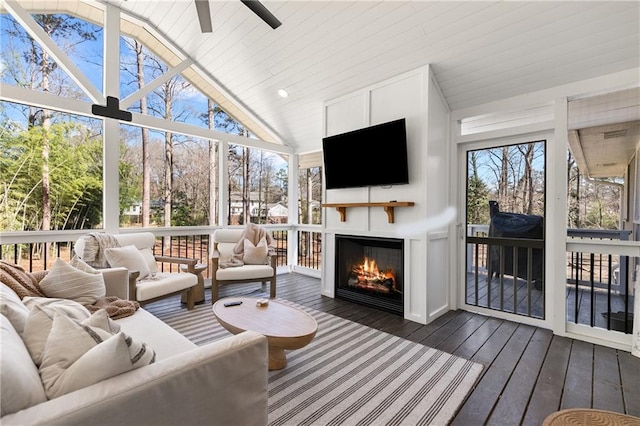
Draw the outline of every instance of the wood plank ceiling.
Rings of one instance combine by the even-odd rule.
[[[240,102],[264,121],[287,144],[302,152],[319,149],[322,136],[322,102],[430,63],[450,109],[454,110],[640,66],[640,2],[595,1],[591,2],[375,1],[262,1],[284,24],[274,31],[237,0],[211,1],[213,33],[201,34],[194,1],[120,0],[102,0],[119,7],[151,25],[197,62]],[[289,91],[289,98],[280,98],[277,93],[280,88]]]

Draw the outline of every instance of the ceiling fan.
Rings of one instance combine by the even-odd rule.
[[[274,29],[280,26],[281,22],[258,0],[241,0],[242,3],[252,11],[266,23]],[[213,31],[209,4],[209,0],[195,0],[195,3],[201,29],[202,33],[209,33]]]

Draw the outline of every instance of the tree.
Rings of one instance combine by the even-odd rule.
[[[149,147],[149,129],[145,127],[141,128],[142,158],[142,196],[141,205],[142,227],[148,227],[150,224],[150,170]],[[144,56],[142,44],[135,40],[134,47],[136,54],[137,76],[138,89],[142,88],[145,82],[144,73]],[[147,101],[146,97],[140,98],[140,114],[148,114]]]
[[[485,224],[489,223],[488,206],[488,194],[489,192],[485,183],[480,177],[478,171],[478,151],[470,151],[468,154],[468,166],[467,197],[467,224]]]
[[[13,76],[23,81],[16,80],[18,84],[33,90],[40,90],[47,93],[52,92],[57,93],[62,89],[63,83],[52,88],[52,78],[58,67],[48,54],[34,39],[27,35],[15,21],[11,20],[12,24],[5,31],[12,37],[19,38],[24,45],[28,47],[23,53],[23,62],[17,62],[31,72],[22,73],[14,72]],[[51,230],[52,222],[51,182],[50,169],[51,165],[50,156],[51,152],[49,129],[52,125],[53,113],[48,110],[29,107],[28,122],[29,127],[41,127],[39,142],[41,143],[40,182],[40,190],[42,201],[41,230]],[[32,16],[48,36],[55,40],[71,40],[75,43],[79,43],[89,40],[95,40],[95,33],[88,30],[85,22],[69,16],[57,14],[36,14]]]
[[[41,169],[44,160],[41,153],[43,147],[42,140],[45,136],[49,143],[49,159],[54,166],[49,170],[51,199],[55,200],[50,209],[50,229],[82,229],[91,228],[101,220],[102,208],[102,167],[101,162],[102,146],[100,138],[91,137],[90,132],[78,124],[64,123],[54,123],[46,130],[42,127],[32,127],[10,134],[3,133],[0,139],[0,151],[2,158],[0,173],[0,180],[3,184],[0,202],[0,222],[4,230],[41,230],[44,217],[43,199],[39,196],[42,186],[42,175],[31,171]]]

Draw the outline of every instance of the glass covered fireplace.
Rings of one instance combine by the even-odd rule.
[[[403,240],[399,239],[354,236],[336,235],[335,297],[403,315],[404,311],[403,289],[404,285],[403,273],[404,259]]]

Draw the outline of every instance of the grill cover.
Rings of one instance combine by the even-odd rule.
[[[544,222],[542,216],[521,214],[508,212],[500,212],[497,202],[491,200],[490,205],[491,218],[489,229],[489,237],[498,237],[542,240],[544,236]],[[533,249],[532,256],[532,277],[536,289],[541,290],[544,272],[543,267],[543,249]],[[500,246],[490,246],[490,259],[489,278],[500,275]],[[518,248],[517,253],[517,277],[527,280],[527,248]],[[513,276],[513,246],[504,246],[504,274]]]

